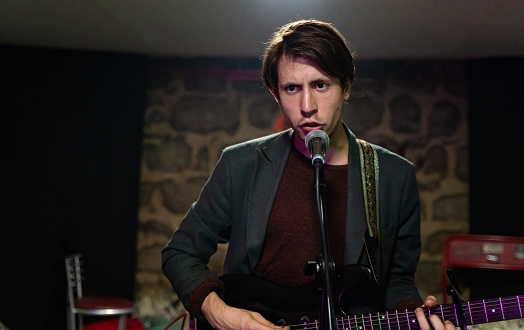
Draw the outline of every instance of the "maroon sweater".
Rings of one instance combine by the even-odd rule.
[[[276,196],[268,224],[262,256],[256,270],[260,277],[277,284],[289,287],[296,287],[314,280],[314,276],[304,276],[304,265],[309,261],[313,261],[322,252],[320,223],[316,198],[316,189],[314,185],[314,170],[310,159],[299,153],[296,149],[292,147]],[[344,265],[345,231],[347,196],[347,165],[339,166],[324,165],[324,172],[326,180],[326,189],[325,196],[330,252],[337,265]]]

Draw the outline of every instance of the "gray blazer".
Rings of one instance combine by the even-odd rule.
[[[216,251],[218,243],[229,243],[224,265],[224,273],[255,274],[255,268],[261,257],[267,224],[282,173],[292,146],[292,129],[225,148],[212,174],[202,190],[199,198],[192,206],[162,252],[163,270],[184,305],[188,302],[191,292],[205,280],[216,275],[210,272],[207,266],[210,256]],[[377,146],[380,174],[379,178],[380,276],[382,303],[387,310],[403,299],[421,299],[414,284],[414,276],[420,253],[420,229],[418,188],[413,164],[401,157]],[[348,184],[345,260],[346,264],[358,263],[361,259],[364,243],[364,232],[367,228],[358,144],[353,133],[345,126],[349,141]]]

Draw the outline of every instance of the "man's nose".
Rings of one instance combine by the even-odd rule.
[[[311,113],[316,111],[317,109],[316,98],[314,92],[309,88],[305,88],[303,91],[301,101],[301,111],[307,113]]]

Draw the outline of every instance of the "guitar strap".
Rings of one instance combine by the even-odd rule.
[[[379,226],[379,203],[378,199],[379,195],[379,170],[378,157],[375,146],[363,140],[357,139],[359,147],[363,191],[365,203],[365,207],[367,223],[367,229],[364,234],[366,251],[375,280],[379,284],[380,265]]]

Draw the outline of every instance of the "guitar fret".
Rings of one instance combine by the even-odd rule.
[[[467,302],[470,319],[470,323],[471,322],[470,324],[475,324],[473,322],[470,303],[469,301]]]
[[[453,305],[454,314],[455,318],[455,320],[454,324],[459,324],[458,319],[458,317],[456,307],[457,306]]]
[[[383,321],[387,320],[386,319],[385,316],[380,314],[381,313],[377,313],[376,316],[376,317],[378,324],[379,329],[382,329]],[[373,326],[372,329],[374,329]]]
[[[502,299],[500,297],[499,299],[500,306],[501,308],[501,312],[503,320],[505,320],[504,312],[502,303]]]
[[[522,311],[520,308],[520,304],[519,300],[517,295],[517,297],[503,298],[499,298],[500,302],[501,309],[505,320],[518,318],[522,318]]]
[[[442,305],[444,306],[440,306],[441,315],[441,319],[444,320],[449,320],[453,322],[454,322],[455,317],[454,306],[452,305]]]
[[[483,303],[485,318],[486,322],[489,322],[487,314],[487,310],[485,305],[485,301],[484,300],[482,301]]]
[[[340,319],[342,325],[342,329],[348,329],[349,327],[350,326],[346,327],[345,323],[345,319],[346,318],[342,317]],[[337,322],[337,330],[338,328],[338,321]],[[338,320],[338,318],[336,319]]]
[[[387,316],[387,313],[386,315],[378,313],[377,314],[377,318],[379,325],[379,329],[382,329],[382,321],[386,322],[384,324],[385,327],[387,325],[389,329],[389,320]]]
[[[522,314],[522,307],[520,305],[520,298],[521,297],[517,296],[517,301],[519,304],[520,317],[522,318],[523,317]]]

